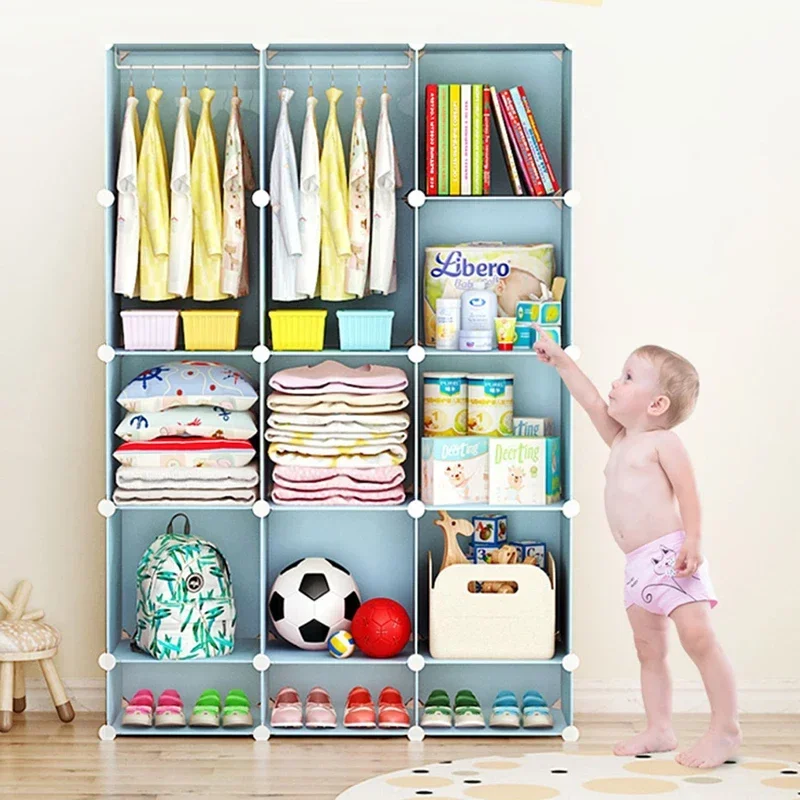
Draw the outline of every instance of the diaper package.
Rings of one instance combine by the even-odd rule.
[[[471,436],[467,437],[423,437],[421,441],[422,455],[422,500],[425,504],[443,506],[466,503],[487,503],[489,499],[488,480],[488,437]]]
[[[498,242],[484,243],[478,242],[465,244],[425,247],[424,309],[425,343],[430,346],[435,345],[436,314],[436,300],[440,298],[459,298],[467,290],[491,290],[497,295],[498,316],[515,317],[518,302],[541,297],[540,281],[551,287],[555,271],[554,244],[507,245]]]
[[[518,438],[489,438],[489,479],[490,491],[489,504],[501,504],[541,505],[556,502],[561,499],[560,462],[560,439],[556,437],[536,437]]]

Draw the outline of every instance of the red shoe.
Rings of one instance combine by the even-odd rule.
[[[378,726],[381,728],[406,728],[410,726],[410,719],[408,711],[403,702],[402,696],[398,690],[392,687],[385,687],[380,694],[378,703],[379,707],[378,720]]]
[[[376,724],[376,717],[374,704],[369,691],[363,687],[355,687],[350,692],[347,699],[343,723],[346,728],[375,728]]]

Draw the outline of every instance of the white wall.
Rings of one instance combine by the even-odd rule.
[[[0,83],[2,87],[0,336],[7,346],[0,378],[0,431],[4,468],[0,485],[0,588],[9,592],[22,576],[34,581],[33,601],[65,635],[59,665],[67,678],[97,677],[96,657],[103,647],[104,534],[94,506],[103,491],[103,372],[93,353],[103,337],[103,215],[93,197],[103,181],[104,48],[113,41],[565,41],[574,47],[575,180],[584,197],[575,222],[575,334],[585,353],[581,364],[604,390],[634,346],[651,341],[679,350],[697,365],[702,383],[699,408],[681,431],[695,462],[703,499],[706,545],[721,603],[714,615],[720,635],[745,683],[798,676],[800,595],[796,586],[800,548],[795,512],[798,435],[789,422],[798,382],[794,368],[798,290],[798,96],[800,7],[792,0],[759,2],[606,0],[601,9],[548,2],[495,0],[467,14],[464,3],[418,2],[269,4],[244,0],[229,9],[218,2],[59,3],[43,0],[0,12]],[[582,657],[581,680],[636,679],[637,668],[621,603],[623,559],[613,544],[601,509],[605,448],[582,416],[577,416],[575,489],[584,509],[575,526],[575,647]],[[696,677],[687,658],[675,658],[678,679]]]

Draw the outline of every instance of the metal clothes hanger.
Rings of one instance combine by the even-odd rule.
[[[309,75],[308,96],[312,98],[314,94],[313,87],[313,67],[309,66]]]
[[[360,72],[360,65],[357,65],[357,97],[362,97],[362,90]]]
[[[135,93],[133,79],[133,69],[131,65],[129,68],[129,80],[128,97],[134,97]]]
[[[182,80],[181,93],[181,97],[187,97],[186,72],[185,65],[182,65]]]
[[[233,87],[232,91],[233,97],[238,97],[239,95],[238,87],[237,82],[237,68],[234,63],[233,70]]]

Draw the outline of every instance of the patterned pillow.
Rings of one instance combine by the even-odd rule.
[[[256,455],[254,447],[248,441],[236,440],[212,439],[196,437],[181,437],[165,436],[149,441],[138,442],[134,441],[126,442],[119,446],[114,453],[115,459],[124,466],[139,467],[242,467],[250,463]]]
[[[257,430],[252,413],[248,411],[233,411],[217,407],[178,407],[154,412],[129,412],[115,430],[115,434],[126,441],[148,441],[164,436],[201,437],[220,439],[230,439],[247,440],[254,436]]]
[[[251,379],[246,373],[231,366],[215,362],[186,360],[165,363],[148,369],[136,376],[122,391],[116,401],[128,411],[139,412],[152,412],[180,406],[212,406],[244,412],[257,402],[258,396]]]

